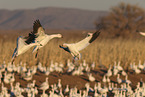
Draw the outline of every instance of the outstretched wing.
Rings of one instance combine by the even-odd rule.
[[[44,29],[41,24],[39,20],[35,20],[37,21],[34,21],[33,28],[33,33],[37,35],[37,36],[40,35],[40,36],[45,34],[44,31]]]
[[[96,31],[94,34],[90,33],[88,33],[88,36],[84,39],[80,41],[79,42],[74,44],[74,45],[78,51],[79,51],[85,48],[91,43],[99,36],[100,32]]]
[[[26,43],[28,44],[33,43],[36,37],[36,35],[35,34],[31,32],[31,34],[30,32],[28,36],[24,38]]]
[[[89,43],[91,43],[100,35],[100,31],[96,31],[92,36],[92,37],[89,41]]]
[[[25,36],[25,41],[28,45],[29,44],[35,41],[36,38],[40,36],[45,34],[44,31],[44,30],[39,20],[35,20],[37,21],[34,21],[33,26],[33,31],[30,33],[29,34],[26,38]]]

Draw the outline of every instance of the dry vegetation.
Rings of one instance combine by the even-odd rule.
[[[132,62],[134,62],[138,63],[139,60],[144,61],[145,51],[144,52],[145,47],[144,45],[145,37],[142,36],[137,33],[138,29],[140,31],[144,31],[145,23],[145,11],[141,8],[135,5],[125,4],[126,3],[121,3],[118,5],[111,8],[110,14],[104,17],[101,17],[100,21],[96,21],[96,25],[101,23],[103,26],[103,30],[101,34],[97,40],[90,45],[88,47],[81,51],[82,57],[81,61],[80,62],[84,60],[84,58],[87,62],[92,63],[94,60],[97,65],[103,65],[107,66],[114,63],[114,61],[121,61],[122,65],[126,67],[127,66]],[[46,33],[50,34],[55,33],[60,33],[62,34],[64,38],[60,39],[54,39],[49,42],[44,48],[40,49],[40,51],[38,55],[38,59],[33,58],[35,54],[31,53],[33,49],[29,50],[25,54],[18,56],[15,62],[15,64],[19,63],[21,61],[26,62],[30,65],[36,65],[39,61],[43,63],[43,65],[49,65],[50,61],[53,60],[59,62],[65,63],[67,59],[72,59],[71,55],[63,50],[59,49],[58,45],[64,43],[64,42],[69,43],[77,42],[85,37],[86,37],[87,31],[81,30],[46,30]],[[16,40],[18,36],[22,35],[26,36],[30,31],[31,30],[19,30],[15,31],[7,30],[6,31],[0,30],[0,38],[1,36],[0,43],[0,62],[2,63],[4,59],[6,62],[10,62],[14,48],[16,47]]]
[[[113,64],[116,61],[121,61],[122,65],[126,67],[127,66],[132,62],[134,62],[138,63],[138,62],[140,59],[143,63],[145,56],[145,47],[144,45],[145,37],[142,36],[138,34],[131,34],[126,38],[121,38],[123,37],[116,38],[111,35],[108,34],[103,31],[102,31],[101,35],[90,45],[88,47],[81,51],[82,57],[82,59],[78,62],[82,62],[85,59],[88,63],[92,63],[94,61],[97,65],[101,65],[108,66],[109,64]],[[64,36],[63,37],[62,39],[54,39],[49,42],[44,48],[40,49],[40,51],[38,55],[38,59],[35,59],[34,56],[36,54],[32,54],[32,52],[33,48],[29,50],[24,54],[21,55],[16,58],[15,64],[19,63],[20,61],[25,62],[26,62],[30,65],[36,65],[39,61],[43,63],[43,65],[49,65],[51,60],[58,62],[60,62],[65,63],[67,59],[72,59],[72,56],[68,53],[61,49],[60,49],[58,45],[64,43],[64,42],[69,43],[77,42],[85,37],[87,33],[83,33],[85,32],[82,30],[47,30],[45,31],[49,33],[48,34],[56,33],[60,33]],[[0,62],[2,63],[4,59],[6,62],[7,63],[11,61],[11,56],[12,58],[13,51],[16,46],[16,40],[18,36],[23,35],[21,36],[26,36],[29,32],[31,30],[20,30],[16,31],[7,31],[10,33],[4,34],[1,33],[5,31],[1,31],[1,32],[0,38],[1,36],[0,43]]]
[[[144,31],[145,29],[145,10],[136,5],[133,5],[124,3],[120,3],[116,6],[113,6],[110,10],[109,14],[107,16],[101,17],[100,17],[99,21],[96,21],[96,24],[100,24],[100,23],[104,26],[104,30],[107,31],[107,32],[112,34],[112,33],[116,36],[122,36],[126,37],[126,35],[131,33],[135,33],[139,31]]]

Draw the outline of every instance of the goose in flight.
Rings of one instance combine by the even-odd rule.
[[[37,42],[35,43],[34,41],[35,37],[36,36],[31,33],[30,32],[28,37],[24,37],[20,36],[17,38],[17,44],[12,56],[12,65],[16,57],[24,53],[29,49],[34,46],[38,45],[42,45],[41,44]]]
[[[41,24],[39,20],[37,20],[34,22],[33,29],[33,33],[31,34],[34,34],[36,36],[35,41],[36,42],[38,42],[42,45],[36,45],[33,50],[33,53],[36,52],[35,59],[37,57],[39,49],[46,45],[51,39],[56,38],[62,38],[62,35],[60,34],[55,34],[49,35],[45,34],[45,31]]]
[[[98,37],[100,33],[100,29],[98,30],[94,33],[88,33],[87,37],[80,41],[76,43],[72,43],[70,44],[64,43],[61,45],[59,45],[59,47],[70,53],[73,57],[74,58],[73,61],[75,61],[75,59],[80,59],[81,57],[81,55],[79,51],[80,51],[86,47],[90,44]]]

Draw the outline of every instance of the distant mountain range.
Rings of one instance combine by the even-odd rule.
[[[42,8],[26,10],[0,10],[0,29],[28,29],[32,28],[33,22],[34,20],[39,19],[41,23],[44,27],[46,29],[95,29],[95,25],[94,24],[96,20],[100,17],[104,16],[108,14],[108,12],[102,11],[94,11],[86,10],[62,8],[48,7],[46,8]]]

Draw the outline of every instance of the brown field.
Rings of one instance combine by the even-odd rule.
[[[93,43],[83,50],[81,51],[82,57],[82,59],[78,62],[83,62],[84,58],[85,59],[87,63],[91,64],[94,61],[97,65],[96,69],[95,70],[91,70],[91,72],[96,79],[96,81],[92,83],[90,83],[91,87],[97,82],[103,81],[102,80],[102,76],[107,72],[106,69],[99,69],[98,67],[102,65],[103,65],[107,68],[110,64],[113,65],[115,61],[121,61],[121,65],[125,68],[129,66],[130,63],[135,62],[137,65],[140,59],[142,63],[143,63],[145,59],[145,47],[144,45],[145,37],[142,36],[138,34],[134,34],[128,35],[127,36],[123,38],[123,37],[116,38],[113,34],[106,33],[102,31],[102,32],[99,37]],[[30,66],[35,65],[39,62],[40,62],[45,66],[49,66],[51,59],[52,61],[61,63],[66,64],[67,59],[72,59],[72,58],[70,54],[65,52],[64,50],[60,49],[58,45],[64,43],[64,42],[69,43],[77,42],[85,37],[87,33],[86,32],[88,31],[80,30],[47,30],[45,31],[49,33],[48,34],[56,33],[60,33],[64,36],[63,37],[62,39],[54,39],[49,42],[44,48],[40,49],[37,60],[34,58],[35,54],[31,54],[33,49],[31,49],[24,54],[17,57],[15,61],[16,65],[22,61],[23,63],[26,62]],[[16,46],[16,40],[18,36],[23,35],[21,36],[26,36],[29,32],[31,30],[19,30],[15,31],[0,31],[1,32],[0,37],[0,64],[1,62],[2,64],[5,59],[6,63],[10,62],[12,57],[13,51]],[[49,84],[53,84],[57,82],[59,78],[62,79],[63,90],[65,86],[65,85],[69,84],[72,89],[75,85],[78,89],[84,89],[84,85],[88,82],[89,82],[86,72],[84,75],[80,76],[74,76],[67,74],[65,70],[62,74],[56,73],[57,72],[53,72],[48,76],[49,78]],[[141,74],[136,75],[133,71],[126,71],[129,76],[129,78],[132,82],[133,84],[131,85],[134,90],[136,87],[137,82],[139,82],[142,77],[144,82],[145,80],[144,76],[145,72],[143,70]],[[36,86],[39,87],[41,83],[45,81],[45,77],[46,77],[43,73],[37,72],[38,73],[34,75],[33,79],[37,80],[36,81]],[[16,73],[15,76],[16,80],[15,83],[20,82],[21,83],[21,87],[25,88],[27,84],[28,83],[33,81],[26,82],[28,81],[26,81],[22,80],[20,76]],[[112,76],[110,81],[116,83],[116,76]],[[4,84],[9,88],[10,88],[10,85]],[[43,91],[39,90],[39,94],[43,93],[41,92]],[[47,95],[49,90],[46,91]],[[111,95],[113,94],[109,94],[107,95]]]
[[[131,62],[135,62],[138,63],[140,59],[143,63],[144,62],[145,54],[145,50],[144,52],[145,47],[144,45],[145,37],[135,33],[130,35],[128,34],[125,38],[119,37],[120,38],[113,37],[113,34],[109,34],[102,31],[102,32],[98,38],[90,45],[83,50],[81,51],[82,57],[83,58],[79,61],[81,62],[85,59],[87,63],[91,63],[94,61],[97,65],[101,65],[108,66],[109,64],[113,64],[116,61],[121,61],[121,65],[125,67],[128,66]],[[65,42],[66,43],[70,43],[77,42],[85,37],[86,37],[87,31],[81,30],[47,30],[45,31],[49,34],[56,33],[60,33],[64,36],[63,37],[62,39],[54,39],[49,42],[46,46],[39,50],[38,59],[34,59],[35,54],[30,53],[32,52],[33,48],[29,50],[24,54],[21,55],[16,58],[15,63],[17,65],[20,61],[25,62],[26,62],[30,65],[36,65],[38,61],[42,62],[44,66],[45,65],[49,65],[51,60],[58,62],[60,62],[65,63],[67,59],[72,59],[71,55],[63,50],[59,48],[59,45]],[[16,46],[16,40],[18,36],[25,36],[32,30],[16,30],[14,31],[9,30],[5,31],[0,31],[1,32],[0,37],[0,63],[2,63],[4,59],[7,63],[11,61],[11,56],[12,58],[13,51]]]

